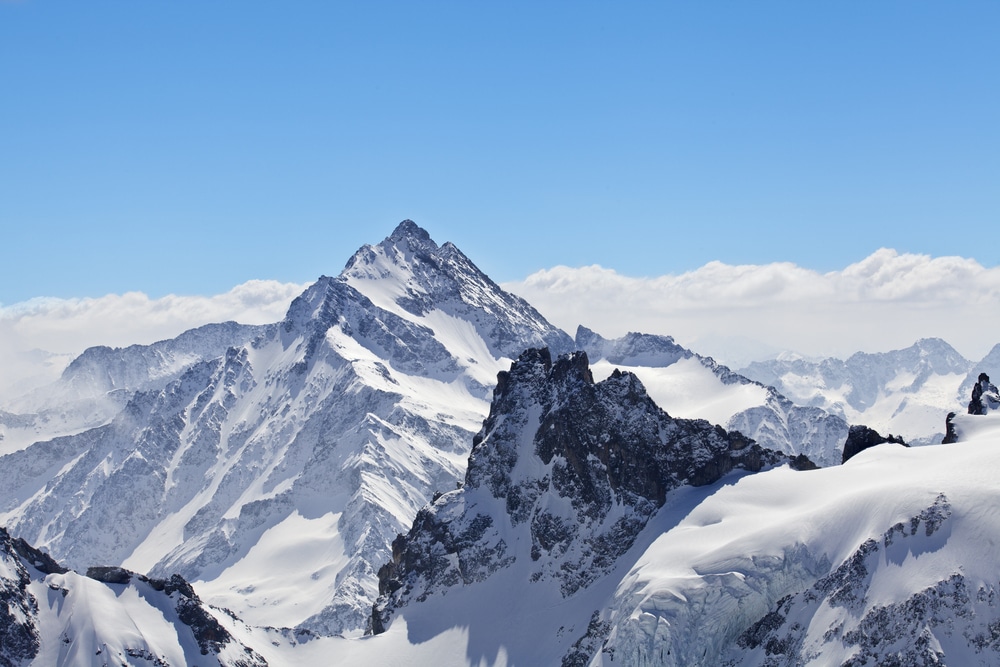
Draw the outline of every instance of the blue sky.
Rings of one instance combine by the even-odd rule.
[[[960,255],[994,268],[1000,259],[1000,2],[653,2],[181,2],[0,0],[0,305],[42,296],[83,297],[138,290],[149,294],[218,294],[254,277],[301,283],[338,271],[360,244],[382,240],[402,218],[413,218],[440,242],[452,240],[497,281],[518,280],[543,267],[599,264],[630,276],[678,274],[717,259],[730,264],[790,262],[819,271],[841,269],[882,247],[936,256]]]

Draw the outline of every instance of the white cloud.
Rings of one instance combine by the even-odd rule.
[[[788,263],[734,266],[713,262],[685,274],[636,279],[599,266],[572,268],[562,266],[537,272],[519,282],[506,283],[504,287],[526,298],[556,325],[573,332],[579,323],[612,338],[633,330],[672,335],[681,343],[739,366],[744,360],[736,349],[754,340],[771,348],[797,351],[807,355],[844,357],[856,351],[882,351],[905,347],[924,337],[942,337],[970,359],[978,360],[1000,341],[1000,268],[987,269],[972,259],[905,254],[882,248],[865,259],[840,271],[823,274]]]
[[[4,371],[0,379],[0,396],[23,390],[55,378],[73,356],[94,345],[124,346],[132,344],[145,344],[176,336],[184,331],[204,324],[232,320],[247,324],[259,324],[279,321],[284,315],[291,300],[305,289],[305,285],[262,280],[253,280],[235,287],[226,293],[213,296],[169,296],[153,299],[142,293],[113,294],[98,298],[68,299],[40,298],[0,308],[0,366]],[[41,350],[51,354],[32,353]]]
[[[843,270],[823,274],[788,263],[733,266],[714,261],[685,274],[636,279],[599,266],[573,268],[558,266],[503,286],[523,296],[555,324],[572,333],[580,323],[612,338],[630,331],[667,334],[699,352],[710,354],[736,367],[762,351],[792,350],[808,355],[845,357],[857,351],[881,351],[906,347],[922,337],[942,337],[972,361],[980,359],[1000,338],[1000,268],[985,268],[972,259],[905,254],[884,248]],[[233,320],[250,324],[280,321],[290,302],[306,285],[252,280],[218,296],[168,296],[154,300],[139,292],[84,299],[36,299],[0,309],[0,398],[56,377],[72,357],[93,345],[122,346],[165,339],[206,323]]]

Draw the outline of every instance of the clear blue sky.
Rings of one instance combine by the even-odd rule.
[[[36,296],[93,296],[139,289],[151,295],[219,293],[253,277],[304,282],[339,271],[357,246],[383,239],[402,218],[413,218],[439,241],[452,240],[497,281],[518,279],[539,268],[597,263],[634,276],[678,273],[717,259],[731,264],[789,261],[822,271],[841,268],[886,245],[904,252],[973,257],[988,267],[1000,261],[1000,2],[345,2],[0,0],[0,302],[7,305]]]

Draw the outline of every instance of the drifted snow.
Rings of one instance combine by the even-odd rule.
[[[240,610],[240,619],[253,625],[279,627],[294,627],[322,610],[327,605],[327,598],[319,592],[335,590],[337,576],[349,562],[338,528],[339,514],[330,513],[314,518],[308,518],[297,512],[264,532],[252,549],[241,559],[225,570],[213,580],[192,582],[201,597],[225,608]]]
[[[959,571],[976,583],[1000,580],[1000,513],[993,511],[1000,499],[993,472],[1000,463],[1000,420],[980,421],[975,438],[953,445],[910,449],[888,444],[864,451],[843,466],[798,474],[785,468],[747,477],[723,488],[693,509],[680,523],[657,538],[617,589],[611,617],[615,626],[610,644],[624,664],[717,665],[737,635],[768,611],[780,597],[802,590],[846,560],[866,539],[878,539],[897,522],[907,525],[944,493],[954,511],[946,530],[929,537],[920,533],[910,538],[898,560],[885,561],[865,590],[865,609],[900,602]],[[816,642],[823,659],[815,664],[840,664],[847,656],[836,654],[838,642],[819,642],[834,620],[819,615],[808,620],[810,641]],[[992,652],[983,658],[990,664],[998,658]],[[604,658],[594,664],[613,665]]]

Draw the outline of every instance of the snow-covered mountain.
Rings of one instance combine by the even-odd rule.
[[[633,373],[639,377],[656,403],[674,417],[703,419],[741,433],[765,447],[794,456],[804,455],[820,466],[839,465],[849,426],[842,416],[831,414],[819,407],[796,405],[772,387],[749,379],[716,362],[677,345],[670,336],[631,333],[617,340],[608,340],[581,325],[576,334],[576,348],[586,351],[593,362],[593,372],[597,378],[605,378],[617,369]]]
[[[770,458],[765,451],[706,423],[673,421],[649,401],[635,375],[620,374],[595,384],[580,353],[552,362],[544,353],[532,351],[501,377],[489,419],[477,438],[464,487],[441,495],[419,513],[407,536],[396,541],[393,561],[381,572],[385,596],[377,612],[382,634],[365,638],[325,637],[251,626],[201,601],[182,579],[157,580],[109,567],[78,576],[27,545],[0,532],[0,592],[8,614],[0,627],[4,664],[105,664],[112,655],[129,664],[239,664],[548,665],[912,665],[934,664],[995,665],[1000,659],[1000,568],[1000,517],[993,510],[1000,499],[992,471],[1000,462],[1000,413],[955,416],[959,443],[907,449],[891,442],[862,451],[842,466],[800,472],[785,464],[751,473]],[[736,457],[718,468],[719,455]]]
[[[447,593],[449,588],[480,583],[502,571],[514,568],[528,585],[525,595],[541,588],[545,597],[570,597],[616,567],[647,522],[665,502],[668,493],[683,485],[701,486],[712,483],[735,468],[756,471],[789,459],[703,420],[672,419],[651,400],[635,374],[617,372],[595,384],[585,353],[562,356],[553,362],[547,350],[529,349],[499,378],[489,416],[475,438],[464,487],[441,496],[420,511],[410,532],[393,543],[393,561],[379,572],[381,601],[373,616],[373,632],[383,633],[392,613],[412,602]]]
[[[955,420],[962,439],[957,444],[911,448],[889,443],[866,449],[841,466],[808,471],[782,466],[753,474],[733,471],[707,486],[675,485],[637,531],[627,531],[608,567],[588,568],[589,580],[573,588],[579,557],[599,558],[607,523],[589,517],[591,488],[607,488],[609,515],[625,515],[611,466],[601,461],[601,442],[615,442],[617,424],[586,406],[580,432],[562,433],[565,416],[552,417],[544,404],[548,398],[561,414],[574,402],[565,400],[567,382],[515,367],[498,389],[493,411],[477,439],[465,488],[444,495],[420,513],[410,533],[394,545],[394,560],[382,571],[383,598],[374,616],[375,629],[384,631],[365,648],[402,656],[407,644],[437,653],[437,664],[652,665],[913,665],[936,664],[993,665],[1000,661],[1000,540],[1000,516],[994,510],[1000,497],[991,469],[1000,463],[1000,415],[959,415]],[[640,387],[634,377],[620,374],[606,383]],[[589,392],[621,400],[631,392],[601,392],[599,383]],[[551,441],[563,448],[546,463]],[[586,376],[579,372],[576,386],[588,386]]]
[[[0,665],[178,664],[611,665],[827,664],[922,664],[939,656],[970,665],[997,663],[995,603],[1000,525],[990,511],[997,499],[987,473],[1000,459],[1000,428],[985,373],[1000,378],[1000,347],[973,365],[939,341],[921,341],[907,351],[812,363],[787,360],[754,366],[741,375],[662,336],[633,334],[611,341],[581,326],[574,341],[521,299],[501,290],[452,244],[437,245],[423,229],[406,220],[383,242],[358,250],[338,277],[322,277],[291,304],[283,321],[263,326],[213,324],[149,346],[89,349],[56,382],[0,410],[0,470],[0,554]],[[942,433],[949,411],[955,444],[908,449],[881,434]],[[965,414],[976,387],[988,415]],[[851,459],[840,465],[847,440]]]
[[[322,633],[361,633],[376,593],[376,570],[389,555],[392,538],[407,527],[435,490],[451,490],[462,477],[473,433],[481,426],[495,378],[523,348],[541,345],[567,351],[573,342],[522,300],[502,291],[451,244],[438,247],[421,228],[406,220],[382,244],[361,248],[338,278],[323,277],[292,303],[285,320],[273,326],[218,325],[192,331],[173,341],[119,350],[91,349],[70,366],[57,389],[66,392],[77,386],[86,399],[110,395],[124,407],[111,417],[101,411],[97,427],[31,444],[0,457],[0,471],[15,483],[0,490],[0,523],[79,571],[96,564],[117,565],[162,578],[178,573],[194,583],[202,595],[256,624],[306,627]],[[284,567],[294,554],[295,568]]]
[[[268,327],[243,325],[232,322],[208,325],[183,333],[175,338],[148,345],[134,345],[123,348],[92,347],[70,362],[57,382],[29,392],[11,401],[0,410],[0,454],[16,451],[36,442],[73,434],[108,423],[119,412],[136,391],[161,388],[196,363],[222,357],[229,347],[243,345],[265,333]]]
[[[785,358],[753,363],[739,371],[742,375],[775,388],[798,405],[818,407],[842,417],[852,424],[865,424],[881,432],[893,433],[916,445],[940,442],[945,432],[941,415],[955,409],[956,403],[966,402],[980,372],[1000,378],[1000,345],[995,346],[987,356],[976,364],[966,359],[941,339],[923,339],[908,348],[882,353],[856,353],[845,361],[831,358],[816,361],[799,358]]]
[[[168,580],[154,580],[117,568],[92,568],[85,576],[68,570],[21,539],[12,539],[4,528],[0,530],[0,665],[12,667],[19,665],[146,664],[162,667],[199,664],[226,667],[265,667],[266,661],[252,649],[238,641],[214,617],[220,611],[207,608],[188,583],[176,575]]]

